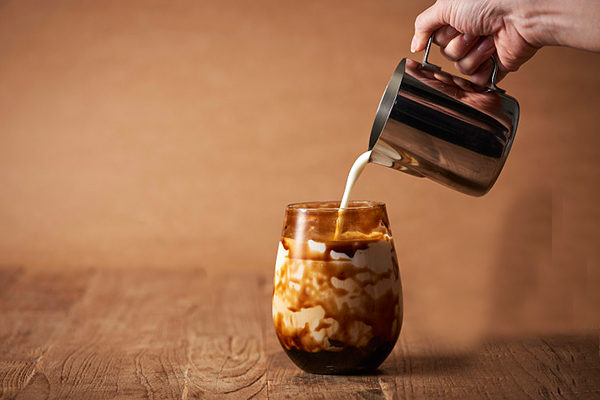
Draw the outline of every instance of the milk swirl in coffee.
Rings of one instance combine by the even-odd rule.
[[[377,368],[391,352],[397,340],[402,325],[402,295],[397,260],[384,203],[349,201],[350,190],[370,158],[366,152],[355,163],[350,173],[342,202],[305,203],[287,206],[284,228],[278,250],[274,280],[273,307],[273,320],[278,338],[289,357],[303,370],[316,373],[353,373]]]

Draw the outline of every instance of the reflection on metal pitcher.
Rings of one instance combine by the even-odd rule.
[[[474,196],[481,196],[489,191],[500,174],[513,142],[519,118],[519,106],[517,101],[495,85],[495,75],[490,88],[478,87],[466,79],[454,76],[427,62],[427,52],[423,64],[406,58],[402,60],[393,74],[381,100],[371,132],[369,147],[372,152],[370,162],[418,176],[426,177],[459,191]]]

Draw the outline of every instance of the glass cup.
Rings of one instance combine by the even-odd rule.
[[[298,367],[307,372],[321,374],[344,374],[361,373],[376,370],[391,352],[400,334],[403,313],[401,281],[385,203],[355,200],[346,208],[341,210],[338,202],[314,202],[287,205],[282,236],[278,250],[275,270],[272,308],[275,331],[286,354]]]

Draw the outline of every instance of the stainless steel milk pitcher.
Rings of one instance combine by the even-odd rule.
[[[519,103],[496,86],[497,63],[494,59],[494,70],[491,80],[491,87],[477,87],[469,81],[442,71],[440,67],[431,64],[427,61],[432,40],[432,34],[422,63],[405,58],[401,61],[392,76],[380,102],[370,137],[369,148],[372,152],[370,162],[393,168],[420,177],[426,177],[466,194],[474,196],[482,196],[490,190],[498,177],[510,150],[515,134],[519,117]]]

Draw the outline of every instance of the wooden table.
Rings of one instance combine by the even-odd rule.
[[[330,376],[310,375],[299,370],[287,359],[275,337],[270,318],[271,277],[255,273],[208,273],[203,270],[87,269],[48,270],[5,267],[0,269],[0,399],[73,398],[159,398],[356,398],[367,399],[434,398],[553,398],[586,399],[600,398],[600,364],[598,334],[516,338],[487,341],[468,352],[441,351],[434,342],[405,328],[393,353],[376,373],[363,376]]]

